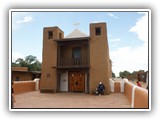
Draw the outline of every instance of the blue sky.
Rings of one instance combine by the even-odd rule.
[[[47,12],[35,12],[31,11],[25,12],[12,12],[12,61],[14,61],[18,58],[23,58],[28,55],[33,55],[37,57],[39,61],[42,61],[42,49],[43,31],[43,27],[53,26],[57,26],[63,30],[66,37],[70,33],[77,28],[81,31],[89,35],[89,24],[96,22],[107,22],[107,30],[108,38],[110,53],[110,57],[113,63],[112,70],[117,76],[120,71],[127,70],[131,72],[142,69],[143,70],[148,70],[148,16],[147,12],[128,11],[120,11],[114,12],[105,10],[107,11],[95,12],[57,12],[53,11]],[[76,27],[73,23],[81,23]]]

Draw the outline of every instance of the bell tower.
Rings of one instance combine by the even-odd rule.
[[[91,24],[90,25],[90,67],[91,65],[90,72],[90,90],[95,90],[100,81],[101,82],[105,85],[105,88],[106,94],[110,94],[110,89],[109,80],[111,72],[110,63],[109,52],[108,41],[107,34],[106,23],[93,23]]]
[[[41,84],[40,88],[44,90],[47,89],[53,89],[55,92],[57,85],[57,77],[56,70],[51,68],[53,67],[51,66],[56,66],[57,64],[57,43],[53,41],[58,39],[62,39],[64,38],[64,34],[62,30],[60,28],[56,27],[45,27],[43,30],[43,50],[42,57],[43,55],[42,62],[42,70],[41,81],[40,85]]]

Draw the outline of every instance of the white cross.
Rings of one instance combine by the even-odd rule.
[[[75,22],[77,23],[73,23],[73,26],[74,24],[77,29],[78,25],[80,25],[80,23]]]

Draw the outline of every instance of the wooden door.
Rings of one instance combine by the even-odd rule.
[[[69,77],[69,90],[71,91],[75,91],[84,92],[85,80],[85,74],[82,72],[70,72]]]

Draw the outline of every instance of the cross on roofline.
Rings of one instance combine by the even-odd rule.
[[[80,24],[81,23],[75,22],[77,23],[73,23],[73,25],[77,28]]]

